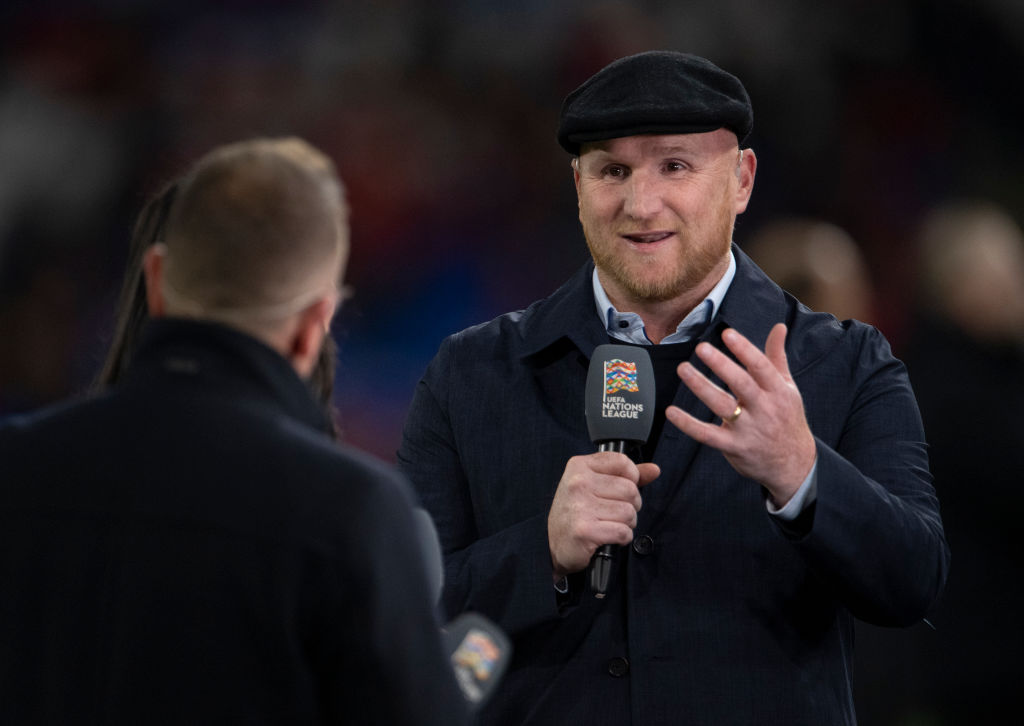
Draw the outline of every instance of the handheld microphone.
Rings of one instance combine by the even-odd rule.
[[[508,637],[500,627],[478,613],[468,612],[460,615],[441,628],[442,645],[449,657],[456,681],[471,710],[475,711],[487,700],[503,676],[511,657],[511,646]],[[413,512],[414,535],[423,555],[433,601],[439,606],[444,583],[443,560],[437,531],[432,518],[425,509],[414,507]]]
[[[648,352],[642,347],[612,344],[597,346],[591,358],[586,384],[585,411],[590,438],[598,447],[598,451],[612,451],[624,453],[627,443],[642,444],[646,442],[652,427],[655,403],[655,376]],[[612,545],[604,544],[596,551],[590,565],[590,584],[596,598],[603,598],[607,591],[613,555]]]
[[[446,651],[449,655],[458,685],[473,711],[479,709],[497,687],[511,659],[511,644],[503,630],[484,616],[472,611],[460,615],[442,628],[442,636]]]

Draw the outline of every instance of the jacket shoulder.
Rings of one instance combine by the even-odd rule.
[[[885,360],[893,358],[890,345],[884,335],[874,326],[855,319],[839,320],[831,313],[813,312],[790,297],[793,306],[787,321],[788,333],[787,355],[790,359],[791,370],[794,376],[834,355],[841,354],[845,358],[863,363],[866,359]]]

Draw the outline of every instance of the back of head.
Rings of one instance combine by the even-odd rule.
[[[813,310],[832,313],[839,319],[852,318],[872,323],[873,288],[866,260],[856,241],[843,229],[827,221],[812,218],[792,217],[773,220],[762,226],[743,246],[755,263],[778,284]]]
[[[918,243],[921,303],[926,313],[950,322],[972,337],[993,342],[1018,342],[1024,339],[1024,234],[1018,224],[1005,210],[987,201],[958,201],[939,206],[930,211],[921,224]]]
[[[347,214],[342,185],[330,160],[303,140],[288,138],[250,140],[219,147],[199,160],[182,181],[165,229],[166,260],[163,288],[168,314],[219,321],[249,331],[265,330],[336,289],[348,251]]]

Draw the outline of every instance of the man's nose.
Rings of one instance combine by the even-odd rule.
[[[636,219],[645,219],[655,215],[662,205],[660,186],[657,181],[652,179],[646,173],[632,173],[625,186],[624,212],[629,216]]]

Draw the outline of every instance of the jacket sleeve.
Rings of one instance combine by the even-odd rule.
[[[470,707],[457,684],[443,641],[433,598],[411,508],[412,498],[406,483],[394,472],[378,472],[375,480],[357,488],[357,483],[346,482],[352,525],[345,534],[347,545],[336,574],[339,608],[325,616],[340,635],[335,655],[337,667],[335,682],[327,686],[332,714],[338,723],[382,724],[415,724],[425,726],[449,726],[469,723]]]
[[[477,611],[489,617],[511,635],[559,616],[547,535],[547,508],[508,526],[500,524],[490,527],[489,501],[478,501],[487,496],[486,482],[471,490],[459,453],[451,421],[453,398],[461,405],[488,405],[482,393],[458,388],[466,383],[455,374],[453,365],[455,337],[445,341],[417,387],[406,422],[397,462],[437,526],[445,561],[444,608],[449,618],[466,611]],[[502,411],[493,412],[493,430],[475,432],[473,446],[501,446]]]
[[[908,625],[925,616],[944,585],[950,559],[931,476],[920,415],[904,365],[892,356],[888,344],[877,330],[861,325],[858,350],[851,354],[855,362],[848,377],[809,381],[804,400],[817,441],[818,471],[817,499],[797,529],[783,528],[820,579],[828,583],[855,617],[880,625]],[[852,392],[845,421],[836,421],[837,399],[828,391],[838,389]]]

